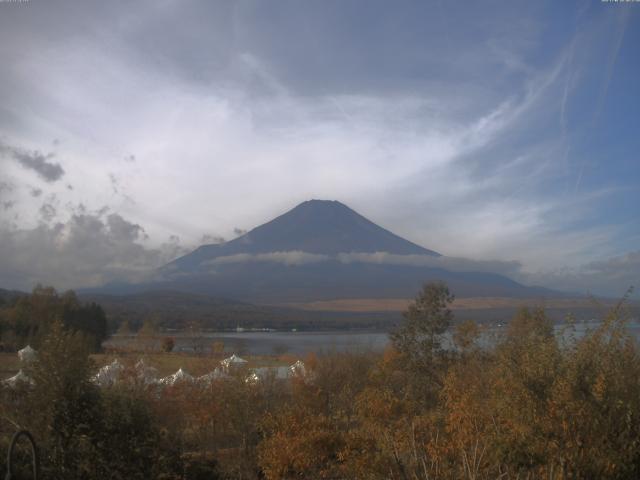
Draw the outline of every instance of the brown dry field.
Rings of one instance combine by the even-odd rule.
[[[148,365],[157,368],[159,376],[163,377],[174,373],[181,367],[192,375],[197,376],[210,372],[219,365],[222,356],[204,355],[196,355],[181,353],[169,353],[157,352],[153,353],[132,351],[115,354],[95,354],[91,356],[97,368],[110,363],[116,358],[127,367],[133,367],[138,360],[143,358]],[[290,355],[274,356],[252,356],[242,356],[247,360],[249,368],[272,366],[289,366],[299,358]],[[16,353],[1,352],[0,357],[0,381],[15,375],[21,366]]]
[[[452,310],[478,310],[502,308],[517,308],[525,306],[541,306],[547,308],[584,308],[593,307],[594,303],[591,299],[543,299],[529,298],[523,299],[500,297],[470,297],[456,299],[452,306]],[[391,299],[381,299],[361,298],[359,299],[343,299],[311,302],[305,303],[288,303],[280,306],[283,306],[313,311],[373,312],[400,312],[406,309],[412,299],[395,298]],[[606,306],[612,302],[600,302]]]

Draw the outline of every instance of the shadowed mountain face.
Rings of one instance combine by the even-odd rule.
[[[168,266],[184,272],[196,269],[204,263],[217,258],[240,254],[262,254],[276,252],[303,252],[311,254],[330,255],[355,252],[369,253],[384,252],[400,255],[420,255],[441,256],[439,254],[408,241],[378,226],[340,202],[334,201],[311,200],[303,203],[288,212],[234,240],[221,244],[203,245],[193,252],[174,261]]]
[[[124,290],[166,289],[231,298],[258,303],[279,303],[348,298],[408,298],[414,296],[426,281],[444,280],[453,292],[460,297],[470,296],[532,297],[553,296],[553,292],[538,288],[526,287],[502,275],[483,272],[456,272],[444,270],[433,264],[441,255],[406,240],[380,227],[339,202],[313,200],[302,203],[288,212],[232,241],[221,244],[205,245],[159,269],[160,281],[145,285],[129,286]]]

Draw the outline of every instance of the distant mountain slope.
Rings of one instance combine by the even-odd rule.
[[[441,256],[439,254],[408,241],[375,224],[340,202],[334,201],[311,200],[298,205],[293,209],[269,222],[255,228],[241,237],[222,244],[204,245],[194,251],[170,263],[167,267],[185,272],[193,270],[205,262],[215,258],[240,254],[257,254],[275,252],[300,251],[312,254],[334,254],[354,252],[372,253],[385,252],[400,255],[420,255]]]
[[[218,265],[212,272],[195,272],[191,274],[178,274],[170,277],[162,283],[155,286],[208,295],[218,295],[258,303],[275,303],[370,297],[385,298],[413,298],[425,282],[441,280],[446,282],[451,290],[459,297],[488,296],[527,298],[552,297],[559,296],[554,292],[541,288],[524,286],[501,275],[482,272],[452,272],[436,268],[366,263],[342,263],[335,260],[303,265],[285,265],[274,262],[241,262]]]
[[[445,281],[457,296],[536,297],[555,296],[554,292],[545,289],[524,286],[502,275],[484,272],[457,272],[445,270],[435,263],[441,254],[410,242],[384,229],[337,201],[310,200],[301,204],[286,213],[232,241],[215,245],[205,245],[159,269],[156,282],[135,286],[112,286],[104,291],[120,293],[153,289],[165,289],[230,298],[257,303],[275,303],[354,298],[409,298],[415,295],[423,283],[436,280]]]

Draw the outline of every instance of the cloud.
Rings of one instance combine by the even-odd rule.
[[[439,257],[423,255],[400,255],[383,252],[368,253],[360,252],[341,253],[333,255],[312,254],[300,251],[282,251],[257,254],[241,254],[219,257],[204,263],[203,266],[214,267],[227,264],[258,262],[269,262],[283,264],[289,266],[299,266],[323,262],[336,261],[347,264],[352,263],[369,263],[381,265],[391,265],[434,268],[457,272],[479,272],[501,274],[529,286],[542,286],[571,294],[593,293],[615,297],[623,295],[629,286],[640,286],[640,251],[636,251],[604,260],[592,262],[572,268],[534,272],[525,271],[519,261],[479,260],[443,256]],[[636,289],[635,296],[639,293]]]
[[[213,266],[237,263],[256,262],[267,262],[280,263],[289,266],[297,266],[327,261],[331,258],[329,255],[316,254],[299,251],[285,251],[281,252],[275,252],[255,254],[240,254],[218,257],[212,260],[205,262],[202,266]]]
[[[136,282],[149,279],[154,269],[187,252],[177,236],[172,237],[158,247],[152,248],[144,245],[144,228],[116,214],[104,216],[96,213],[73,214],[67,221],[50,224],[42,223],[32,229],[14,229],[4,226],[0,230],[0,285],[28,290],[38,283],[48,284],[61,288],[70,288],[99,286],[111,281],[125,281]]]
[[[107,216],[106,218],[106,222],[110,232],[117,238],[124,240],[126,242],[134,243],[141,238],[146,237],[144,230],[140,225],[129,222],[119,215],[114,213]]]
[[[295,250],[297,251],[283,251],[255,254],[237,254],[219,257],[205,262],[203,266],[253,262],[268,262],[279,263],[291,266],[296,266],[322,262],[335,261],[347,264],[352,263],[366,263],[436,268],[460,272],[487,272],[498,273],[506,275],[519,273],[521,266],[518,262],[492,261],[478,261],[469,259],[440,256],[436,257],[428,255],[401,255],[384,252],[366,253],[357,252],[341,253],[335,255],[321,254],[314,254]]]
[[[597,122],[604,106],[618,57],[629,21],[631,13],[631,9],[623,8],[619,9],[615,21],[616,25],[613,34],[614,38],[611,44],[607,63],[604,69],[605,75],[592,120],[594,124]]]
[[[199,243],[201,244],[199,245],[214,244],[221,244],[226,242],[225,238],[221,236],[208,234],[204,234],[200,239]]]
[[[66,173],[59,163],[49,162],[56,155],[53,153],[43,154],[36,150],[30,151],[0,142],[0,155],[12,158],[18,162],[22,167],[33,171],[39,175],[45,181],[51,183],[57,181]]]
[[[3,194],[11,192],[15,189],[15,185],[9,182],[5,181],[0,181],[0,194]]]
[[[42,189],[38,188],[32,188],[30,192],[31,196],[35,198],[39,197],[43,192]]]
[[[57,212],[56,208],[51,204],[47,203],[45,203],[40,207],[39,212],[41,217],[45,222],[49,222],[56,216]]]
[[[108,177],[114,194],[118,194],[119,192],[119,182],[117,177],[113,173],[109,173]]]
[[[337,260],[343,263],[372,263],[377,264],[422,267],[436,268],[458,272],[486,272],[497,273],[505,275],[512,275],[520,271],[522,265],[516,261],[487,261],[443,256],[417,255],[401,255],[384,252],[366,253],[352,252],[350,253],[341,253],[336,256]]]
[[[234,227],[233,232],[236,237],[239,237],[246,234],[248,231],[244,229],[242,229],[238,227]]]
[[[522,279],[528,282],[568,291],[606,295],[613,297],[621,297],[629,287],[635,287],[634,298],[640,297],[640,249],[625,254],[587,263],[574,268],[559,268],[554,270],[523,274]]]

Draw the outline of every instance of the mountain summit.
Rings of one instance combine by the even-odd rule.
[[[299,250],[311,253],[332,254],[344,252],[385,252],[402,255],[407,254],[440,255],[404,239],[375,224],[340,202],[323,200],[311,200],[302,203],[286,213],[267,223],[256,228],[234,242],[254,244],[267,251],[288,250]]]
[[[205,262],[221,257],[240,254],[257,254],[294,251],[316,254],[333,255],[352,252],[367,253],[385,252],[396,255],[418,255],[441,256],[439,254],[408,241],[377,225],[340,202],[327,200],[308,200],[280,216],[231,241],[221,244],[203,245],[191,253],[171,263],[172,268],[191,270]]]

